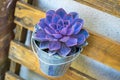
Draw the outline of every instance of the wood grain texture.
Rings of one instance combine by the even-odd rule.
[[[32,29],[32,27],[38,22],[39,22],[40,19],[44,17],[45,17],[45,13],[42,11],[34,8],[29,5],[24,4],[26,3],[22,4],[21,2],[18,2],[15,10],[16,11],[15,14],[16,19],[15,22],[17,24],[21,23],[27,28],[28,26],[31,31]],[[17,19],[18,22],[16,22]]]
[[[7,72],[5,76],[5,80],[25,80],[15,74],[9,71],[10,72]]]
[[[19,41],[23,43],[25,42],[26,36],[27,31],[24,27],[17,25],[16,29],[15,40]]]
[[[98,61],[108,65],[118,70],[120,70],[120,62],[119,64],[120,60],[120,44],[109,39],[105,38],[105,37],[98,34],[94,33],[89,30],[88,31],[90,32],[90,36],[88,40],[87,40],[89,44],[87,47],[85,47],[83,52],[81,53],[83,54]],[[23,3],[18,2],[17,5],[17,6],[16,10],[15,15],[17,18],[15,19],[15,23],[21,26],[22,26],[27,29],[33,31],[34,29],[32,25],[34,25],[40,20],[38,19],[45,17],[45,13],[39,10],[33,8],[28,5],[28,6],[23,4]],[[22,22],[25,20],[19,19],[26,16],[27,16],[27,14],[31,15],[30,17],[29,15],[29,18],[33,19],[29,21],[35,21],[31,23],[31,25],[27,25]],[[23,7],[19,10],[17,10],[19,6],[21,6]],[[28,13],[26,14],[22,13],[24,12],[23,11]],[[36,16],[31,18],[31,16],[34,16],[34,15]],[[36,11],[34,12],[29,12],[31,11]],[[41,13],[41,15],[37,14],[40,13]]]
[[[15,40],[16,40],[23,43],[25,42],[27,30],[25,28],[18,25],[17,25],[16,29]],[[10,71],[14,73],[19,74],[20,68],[20,64],[15,63],[17,62],[11,61],[10,67]]]
[[[114,68],[120,71],[120,62],[119,64],[120,60],[120,43],[115,42],[109,39],[103,37],[99,35],[93,34],[91,32],[91,35],[87,41],[88,41],[89,45],[85,47],[82,53],[83,54],[89,57],[101,62],[110,66],[113,68]]]
[[[41,75],[42,76],[51,80],[56,80],[56,79],[56,78],[49,77],[45,75],[40,71],[40,67],[39,62],[35,55],[34,54],[31,49],[20,43],[21,42],[12,41],[11,44],[9,54],[9,58],[13,61],[23,65],[27,67],[31,70]],[[90,80],[94,78],[88,78],[84,76],[80,75],[82,74],[76,73],[76,72],[72,70],[68,70],[68,71],[64,76],[57,78],[57,79],[58,80],[64,80],[62,79],[67,80]],[[36,66],[33,66],[34,65]]]
[[[118,17],[120,17],[120,0],[74,0],[78,2],[92,7],[103,11]]]
[[[23,27],[17,26],[16,29],[15,40],[22,42],[26,41],[25,40],[25,32],[26,32]],[[20,66],[20,64],[15,63],[17,62],[11,61],[10,66],[10,71],[14,73],[19,74]]]

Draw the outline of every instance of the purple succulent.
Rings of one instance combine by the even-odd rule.
[[[66,56],[70,54],[72,48],[70,47],[78,46],[84,44],[84,43],[88,37],[89,36],[88,32],[84,29],[83,28],[84,21],[77,16],[79,15],[75,12],[71,12],[68,14],[66,13],[64,9],[61,8],[56,11],[52,10],[50,10],[47,12],[46,13],[46,18],[42,18],[38,24],[37,24],[38,26],[34,36],[34,40],[35,39],[38,41],[40,41],[40,43],[39,47],[42,49],[48,49],[50,51],[54,51],[60,55],[62,56]]]

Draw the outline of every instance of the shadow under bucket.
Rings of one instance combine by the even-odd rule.
[[[79,57],[80,51],[80,50],[76,53],[72,55],[66,57],[62,57],[58,55],[54,55],[50,56],[49,53],[48,53],[44,51],[39,48],[38,47],[35,41],[36,40],[32,40],[32,44],[33,50],[35,54],[38,58],[40,63],[40,68],[43,73],[49,76],[54,77],[58,77],[64,75],[66,71],[67,71],[70,66],[72,61],[77,58],[78,55]]]

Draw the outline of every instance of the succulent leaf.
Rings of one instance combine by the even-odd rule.
[[[58,15],[62,18],[66,15],[66,13],[64,9],[61,8],[57,10],[56,13]]]
[[[58,39],[62,37],[62,35],[60,34],[52,34],[54,37]]]
[[[68,55],[70,53],[71,49],[71,48],[68,47],[64,44],[62,44],[60,50],[59,51],[59,55],[63,56],[64,57]]]
[[[80,31],[82,27],[82,24],[80,22],[76,22],[72,27],[74,28],[74,34],[78,34]]]
[[[77,19],[78,17],[78,13],[74,12],[71,12],[68,14],[72,15],[73,19]]]
[[[38,24],[41,29],[43,29],[48,25],[45,23],[45,19],[43,17]]]
[[[61,19],[60,18],[57,24],[61,26],[64,26],[64,21]]]
[[[78,45],[80,45],[84,43],[86,38],[85,37],[83,34],[79,34],[78,37]]]
[[[55,11],[54,10],[50,10],[46,12],[46,15],[52,15],[52,17],[55,13]]]
[[[62,42],[67,42],[68,41],[70,37],[69,36],[65,36],[59,40]]]
[[[46,20],[45,18],[46,24],[48,24],[49,25],[52,21],[52,15],[46,15]]]
[[[37,31],[34,37],[35,40],[44,41],[48,40],[46,39],[46,35],[48,35],[42,30],[41,29]]]
[[[81,29],[80,34],[86,35],[85,36],[85,38],[88,38],[89,36],[89,34],[85,29]]]
[[[69,36],[73,34],[74,30],[74,27],[69,27],[67,31],[67,35],[69,35]]]
[[[60,49],[61,45],[61,43],[56,41],[53,41],[49,43],[49,50],[52,51],[52,50],[56,50]]]
[[[62,35],[66,35],[68,27],[64,27],[60,32]]]
[[[66,20],[70,21],[70,24],[73,20],[73,19],[72,15],[68,14],[64,16],[64,20]]]
[[[77,39],[72,37],[70,37],[66,42],[65,44],[69,47],[77,45]]]
[[[60,17],[59,15],[54,14],[52,18],[52,23],[57,23],[59,21]]]
[[[49,42],[48,41],[44,41],[42,42],[41,40],[39,47],[41,49],[45,49],[49,48]]]
[[[46,39],[49,41],[57,41],[59,40],[50,35],[46,35]]]

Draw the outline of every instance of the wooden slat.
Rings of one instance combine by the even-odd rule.
[[[26,38],[26,35],[27,31],[24,27],[17,25],[16,28],[15,40],[19,41],[24,43]],[[20,68],[20,64],[18,64],[13,61],[11,61],[10,67],[10,71],[14,73],[19,74]]]
[[[24,4],[20,2],[17,2],[17,5],[15,11],[16,11],[15,14],[16,19],[15,22],[17,24],[24,24],[22,25],[21,26],[25,25],[23,26],[27,28],[29,27],[30,30],[32,30],[32,28],[38,21],[39,23],[40,18],[41,18],[45,17],[45,13],[43,11],[36,9],[35,9],[29,5],[28,5],[24,3]],[[17,23],[16,21],[17,19]]]
[[[19,74],[21,65],[15,62],[16,61],[11,61],[10,64],[10,70],[12,73]]]
[[[7,72],[5,76],[5,80],[25,80],[15,74],[11,72]]]
[[[24,43],[26,38],[26,35],[25,35],[27,31],[25,28],[18,25],[17,25],[16,29],[15,40],[19,41]],[[20,68],[20,64],[18,64],[13,61],[11,61],[10,67],[10,71],[14,73],[19,74]]]
[[[120,71],[120,62],[119,64],[120,60],[120,43],[115,42],[107,38],[106,38],[103,36],[96,34],[95,35],[92,31],[92,33],[90,33],[90,36],[87,41],[88,41],[89,45],[85,47],[82,53],[83,54],[89,57],[101,62],[110,66],[111,67],[116,69]]]
[[[104,37],[92,32],[89,29],[88,31],[90,32],[90,36],[88,40],[87,40],[89,44],[87,47],[85,47],[83,52],[81,53],[83,54],[94,59],[110,66],[118,70],[120,70],[120,62],[119,64],[120,60],[120,44],[108,39],[107,39]],[[31,26],[34,25],[40,20],[38,19],[45,17],[45,13],[39,10],[33,8],[28,5],[28,6],[23,4],[23,3],[18,2],[17,5],[15,16],[17,17],[15,21],[15,23],[24,27],[29,30],[33,31],[33,29],[34,31],[33,26]],[[36,15],[34,16],[36,17],[32,17],[32,22],[33,21],[31,24],[33,25],[29,25],[24,24],[23,22],[24,20],[19,21],[19,17],[21,18],[27,16],[27,15],[23,13],[23,11],[26,12],[28,12],[29,16],[30,14],[31,16],[28,17],[31,18],[31,17],[32,16]],[[73,65],[73,67],[78,69],[79,70],[78,66],[77,68],[76,65]],[[19,11],[18,9],[21,5],[22,7]],[[36,12],[31,12],[34,11]],[[37,21],[35,21],[33,20],[36,20]]]
[[[78,2],[92,7],[103,11],[118,17],[120,17],[120,0],[74,0]]]
[[[16,29],[15,40],[19,41],[24,43],[26,38],[26,35],[27,31],[24,27],[17,25]],[[16,63],[17,62],[11,61],[10,67],[10,71],[14,73],[19,74],[20,69],[21,65]],[[23,1],[27,3],[29,1],[30,2],[32,0],[25,0]]]
[[[40,67],[38,59],[36,57],[32,51],[32,50],[20,43],[15,41],[12,41],[11,43],[9,55],[9,58],[13,61],[23,65],[27,67],[33,71],[41,75],[42,76],[47,78],[51,80],[57,80],[53,78],[47,76],[42,73],[41,73],[40,69],[39,65]],[[59,80],[64,80],[62,79],[66,80],[68,79],[71,80],[90,80],[93,78],[86,76],[82,76],[81,74],[77,73],[76,72],[72,70],[68,70],[68,72],[63,76],[56,79]],[[34,67],[32,66],[35,65]]]
[[[24,43],[26,39],[26,35],[27,31],[24,27],[17,25],[16,29],[15,40],[19,41]]]

